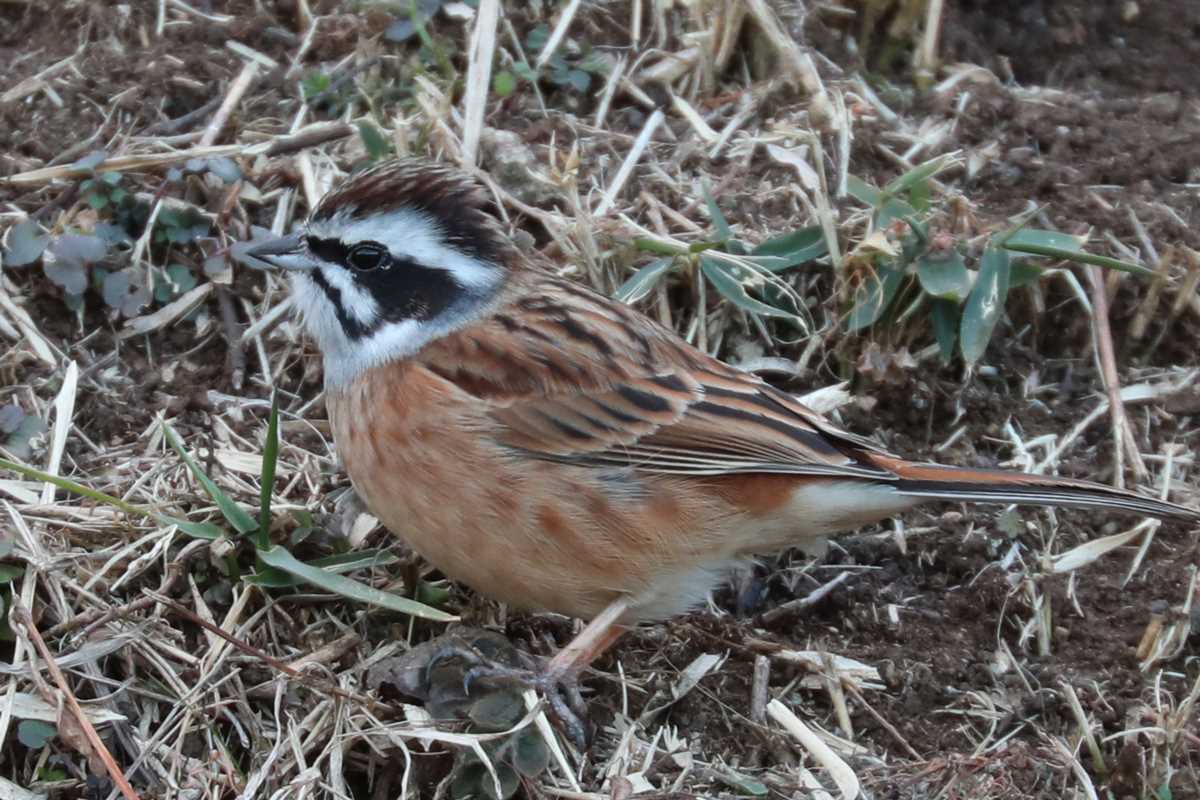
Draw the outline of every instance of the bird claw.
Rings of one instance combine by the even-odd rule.
[[[534,690],[546,699],[551,714],[574,745],[581,752],[586,749],[588,740],[587,729],[584,721],[587,715],[585,702],[579,687],[577,677],[572,674],[560,674],[544,668],[518,668],[497,664],[479,663],[468,669],[464,676],[464,689],[469,695],[472,684],[478,681],[502,682]]]
[[[433,687],[435,668],[446,662],[458,659],[468,666],[462,674],[462,689],[465,696],[471,696],[472,686],[478,682],[502,684],[533,689],[546,699],[549,710],[563,731],[580,752],[587,748],[586,705],[575,675],[548,669],[538,663],[530,656],[514,648],[485,654],[476,644],[458,638],[444,643],[430,656],[425,668],[425,687]],[[518,660],[523,663],[520,667],[511,663]]]

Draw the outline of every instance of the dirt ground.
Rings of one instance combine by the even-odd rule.
[[[1200,677],[1200,597],[1192,596],[1200,555],[1197,531],[1169,524],[1156,531],[1140,567],[1127,579],[1139,539],[1072,573],[1051,573],[1049,559],[1089,540],[1127,530],[1136,520],[1085,511],[1003,513],[997,508],[938,507],[877,529],[846,535],[817,561],[796,552],[762,559],[751,578],[716,595],[712,608],[630,634],[585,680],[591,721],[599,732],[581,774],[586,794],[569,795],[533,781],[528,796],[623,796],[595,770],[619,749],[623,726],[669,696],[683,669],[704,653],[725,654],[724,663],[645,725],[638,742],[675,730],[694,760],[687,770],[661,747],[646,775],[660,796],[734,796],[751,792],[727,775],[754,776],[771,797],[817,797],[796,778],[797,764],[824,774],[771,723],[750,716],[755,657],[771,655],[768,688],[805,720],[854,744],[839,749],[871,798],[1063,797],[1200,798],[1200,723],[1185,701]],[[994,230],[1035,203],[1060,231],[1091,230],[1098,253],[1122,242],[1143,258],[1200,247],[1200,5],[1184,2],[1071,2],[947,3],[940,55],[944,65],[972,63],[987,69],[960,89],[919,91],[902,68],[880,74],[853,18],[826,10],[781,17],[795,40],[820,52],[819,69],[830,86],[862,70],[888,106],[912,126],[953,125],[940,149],[980,155],[979,171],[946,176],[946,191],[963,197],[979,230]],[[16,187],[3,178],[51,164],[65,164],[101,146],[117,149],[220,96],[244,63],[224,42],[238,38],[286,66],[300,44],[292,3],[260,3],[257,16],[212,0],[197,7],[236,18],[229,24],[156,27],[155,4],[68,3],[52,26],[35,4],[0,3],[0,92],[71,56],[53,100],[43,93],[0,105],[0,205],[50,225],[80,198],[75,181]],[[1038,292],[1015,294],[978,371],[927,359],[880,377],[853,369],[867,345],[915,353],[931,341],[930,333],[875,333],[823,347],[807,371],[781,386],[797,393],[847,379],[856,399],[840,412],[843,424],[904,455],[960,465],[993,465],[1015,456],[1014,441],[1066,435],[1106,393],[1093,353],[1093,328],[1066,281],[1046,280]],[[149,337],[117,338],[121,321],[91,301],[80,318],[64,312],[61,292],[35,269],[7,269],[0,277],[46,339],[88,373],[77,396],[64,473],[123,495],[161,413],[197,448],[213,443],[214,428],[240,418],[234,437],[261,441],[262,407],[228,418],[225,396],[269,396],[220,325],[168,327]],[[1127,276],[1112,282],[1111,324],[1123,386],[1200,368],[1200,305],[1166,291],[1148,313],[1149,282]],[[271,632],[239,627],[236,635],[287,661],[354,631],[362,642],[326,668],[357,682],[355,665],[389,642],[434,637],[440,626],[358,617],[325,596],[294,594],[269,613]],[[487,125],[515,132],[537,154],[579,143],[585,174],[614,170],[647,110],[618,93],[601,143],[585,135],[597,98],[547,89],[548,116],[535,115],[532,93],[517,93],[488,113]],[[780,192],[792,178],[765,157],[708,159],[697,146],[671,165],[720,186],[725,213],[753,239],[795,226]],[[1176,499],[1195,504],[1194,453],[1200,400],[1194,385],[1169,400],[1130,407],[1135,437],[1156,487],[1168,447],[1176,446],[1184,484]],[[24,785],[57,764],[64,776],[34,786],[56,797],[81,796],[88,767],[68,741],[32,749],[10,730],[0,748],[0,774]],[[412,54],[412,45],[370,44],[392,21],[386,12],[343,13],[335,2],[315,2],[312,13],[332,15],[305,58],[327,67],[356,52]],[[276,379],[287,399],[315,427],[289,422],[284,434],[299,452],[322,450],[324,409],[305,403],[321,389],[313,351],[279,337]],[[456,588],[449,603],[469,621],[499,627],[519,646],[542,653],[570,637],[571,622],[543,615],[516,615]],[[267,69],[228,127],[243,139],[283,133],[297,107],[296,81]],[[0,334],[0,402],[46,409],[61,385],[61,375]],[[877,669],[878,684],[845,691],[851,731],[840,731],[835,690],[798,681],[819,674],[776,656],[778,650],[827,651]],[[348,787],[313,786],[308,796],[399,797],[399,764],[355,739],[345,754]],[[83,554],[140,531],[77,525],[27,509],[83,583],[96,565]],[[903,171],[880,147],[896,146],[895,124],[875,115],[854,126],[850,173],[880,185]],[[1107,414],[1081,433],[1059,462],[1061,473],[1112,482],[1114,457]],[[150,665],[114,654],[74,676],[81,698],[115,691],[94,674],[169,695]],[[347,485],[326,457],[309,463],[316,481],[294,483],[287,502],[312,509],[332,531],[340,522],[328,494]],[[259,766],[271,742],[249,741],[229,714],[198,706],[242,779]],[[586,4],[571,33],[574,40],[627,41],[628,3]],[[232,604],[229,586],[202,573],[176,600],[206,604],[208,618],[223,620]],[[260,276],[239,274],[227,291],[240,330],[268,300]],[[416,759],[410,786],[431,797],[453,758],[438,747]],[[1178,650],[1148,667],[1137,654],[1148,629],[1182,624]],[[754,123],[785,119],[806,100],[796,89],[767,92]],[[254,179],[263,192],[300,184],[300,171],[285,157],[267,163]],[[105,601],[121,607],[164,580],[163,559]],[[198,653],[206,632],[186,617],[166,612],[175,646]],[[1073,690],[1105,757],[1104,770],[1090,758],[1064,686]],[[802,279],[806,295],[832,307],[837,287],[828,273]],[[690,198],[647,176],[643,185],[668,207],[683,208]],[[132,729],[147,730],[152,702],[121,699]],[[178,479],[165,497],[184,508],[201,503],[199,490]],[[772,612],[836,579],[833,590],[793,614]],[[244,784],[223,775],[204,796],[233,798]],[[142,797],[169,796],[159,779],[135,772]],[[121,764],[131,763],[128,741],[110,731],[103,736]],[[233,712],[270,720],[273,694]],[[270,207],[258,206],[229,225],[270,224]],[[709,96],[748,90],[740,75],[727,77]],[[267,664],[241,659],[238,668],[270,681]],[[42,630],[65,622],[43,597]],[[536,219],[521,220],[540,245],[551,241]],[[535,24],[536,11],[512,11],[520,32]],[[750,335],[738,330],[721,354],[729,359]],[[665,125],[686,142],[687,121],[672,116]],[[799,341],[770,353],[796,359],[806,346]],[[65,634],[48,644],[64,653],[81,643]],[[160,178],[149,171],[132,179],[153,193]],[[189,756],[203,761],[205,738],[196,736]],[[93,797],[107,796],[111,786],[93,777]],[[1142,336],[1132,334],[1139,313],[1151,318]],[[0,641],[0,660],[10,660],[16,644]],[[184,264],[198,271],[200,257],[184,252]],[[294,697],[290,713],[303,718],[303,699]],[[379,530],[369,543],[394,546]],[[463,29],[441,22],[446,38]]]

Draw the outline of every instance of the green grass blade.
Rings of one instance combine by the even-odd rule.
[[[945,364],[950,363],[953,357],[959,334],[960,316],[961,310],[959,304],[950,300],[933,300],[931,318],[941,360]]]
[[[1039,247],[1050,247],[1073,252],[1081,252],[1086,238],[1054,231],[1026,228],[1022,227],[1004,235],[997,244],[1004,247],[1029,245]]]
[[[883,266],[878,266],[875,274],[869,277],[866,284],[866,293],[849,314],[847,325],[848,332],[853,332],[867,327],[875,323],[883,314],[895,298],[902,281],[903,273]]]
[[[661,257],[640,268],[618,288],[614,294],[615,299],[627,303],[633,303],[645,297],[660,281],[669,271],[674,263],[674,257]]]
[[[804,322],[798,314],[768,304],[751,296],[748,292],[746,283],[734,274],[734,266],[701,255],[700,264],[702,272],[722,296],[740,308],[748,312],[764,316],[784,318],[791,320],[802,326]]]
[[[260,559],[267,565],[296,576],[310,584],[367,605],[380,607],[417,617],[442,622],[456,621],[457,617],[413,600],[380,590],[299,560],[283,547],[275,546],[259,552]]]
[[[389,551],[378,549],[371,549],[338,554],[314,559],[305,563],[331,573],[344,574],[360,569],[388,566],[398,562],[399,558]],[[255,574],[245,576],[242,580],[269,588],[283,588],[297,585],[302,579],[289,573],[263,564]]]
[[[660,255],[678,256],[688,254],[688,248],[679,246],[653,238],[645,237],[640,237],[634,240],[635,248],[640,251],[654,253]]]
[[[704,201],[715,231],[719,242],[728,242],[733,236],[731,228],[712,194],[710,185],[707,180],[702,180],[701,187]]]
[[[871,185],[865,181],[853,175],[847,175],[847,191],[852,197],[865,205],[872,207],[876,207],[881,204],[882,192],[877,188]]]
[[[164,435],[168,442],[189,468],[198,481],[215,503],[224,517],[239,534],[245,534],[258,528],[254,518],[227,495],[204,473],[196,462],[186,451],[174,430],[164,420],[162,424]]]
[[[908,190],[918,183],[927,181],[950,164],[955,158],[955,154],[945,154],[918,165],[899,176],[887,184],[883,191],[887,195],[897,195]]]
[[[1151,276],[1155,274],[1153,270],[1143,266],[1096,254],[1047,246],[1043,246],[1021,241],[1014,243],[1011,239],[1003,245],[1006,250],[1028,254],[1056,258],[1140,275]]]
[[[279,447],[278,420],[279,415],[278,390],[272,392],[272,400],[266,440],[264,447],[260,480],[260,510],[256,544],[257,549],[264,549],[270,546],[269,534],[271,519],[271,502],[273,486],[275,479]]]
[[[960,340],[963,357],[966,362],[973,365],[981,358],[1003,311],[1009,286],[1011,261],[1008,252],[1002,248],[989,245],[984,251],[981,258],[979,274],[964,306],[960,328]]]
[[[751,250],[750,257],[768,256],[780,259],[778,265],[764,266],[772,271],[777,271],[806,263],[827,254],[828,249],[822,228],[818,225],[803,228],[766,240]]]
[[[193,537],[209,540],[217,539],[223,532],[219,527],[210,523],[202,523],[181,519],[129,503],[119,498],[93,489],[63,477],[44,472],[35,468],[0,458],[0,468],[12,471],[31,479],[49,483],[63,490],[121,510],[130,515],[149,518],[163,525],[175,525],[182,532]]]

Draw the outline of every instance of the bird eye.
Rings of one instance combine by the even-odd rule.
[[[354,246],[350,251],[347,258],[349,265],[357,271],[365,272],[387,267],[390,263],[390,256],[387,250],[379,244],[371,242],[365,242]]]

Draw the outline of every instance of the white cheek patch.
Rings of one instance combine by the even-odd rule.
[[[345,268],[323,266],[318,268],[324,280],[339,293],[342,308],[346,315],[366,328],[370,328],[379,320],[381,313],[378,303],[373,296],[355,282],[352,275]]]
[[[469,289],[484,289],[492,287],[497,281],[497,267],[478,260],[445,243],[444,233],[434,218],[412,209],[401,209],[385,214],[356,220],[344,213],[327,220],[312,221],[309,226],[309,233],[319,238],[337,238],[349,246],[366,240],[386,245],[395,257],[408,259],[427,268],[441,269],[451,273],[459,284]]]
[[[348,336],[329,296],[307,273],[294,273],[292,279],[293,305],[300,311],[304,324],[322,352],[326,387],[333,388],[347,384],[364,371],[391,361],[409,357],[430,342],[459,328],[473,320],[488,300],[481,298],[476,302],[462,305],[458,310],[427,321],[411,319],[380,324],[369,334],[356,338]]]
[[[368,290],[360,285],[346,268],[333,265],[318,266],[319,274],[298,273],[293,276],[293,304],[303,315],[304,323],[322,350],[327,388],[345,385],[364,371],[392,361],[410,357],[427,344],[476,320],[504,279],[504,267],[472,257],[444,241],[444,232],[431,216],[407,208],[358,220],[345,210],[331,218],[309,221],[307,235],[322,239],[334,239],[349,247],[368,240],[386,246],[395,260],[391,270],[441,270],[450,274],[462,293],[433,318],[386,321],[388,313]],[[319,277],[339,299],[340,312],[318,281]],[[346,322],[356,323],[363,335],[352,336],[355,325]]]

